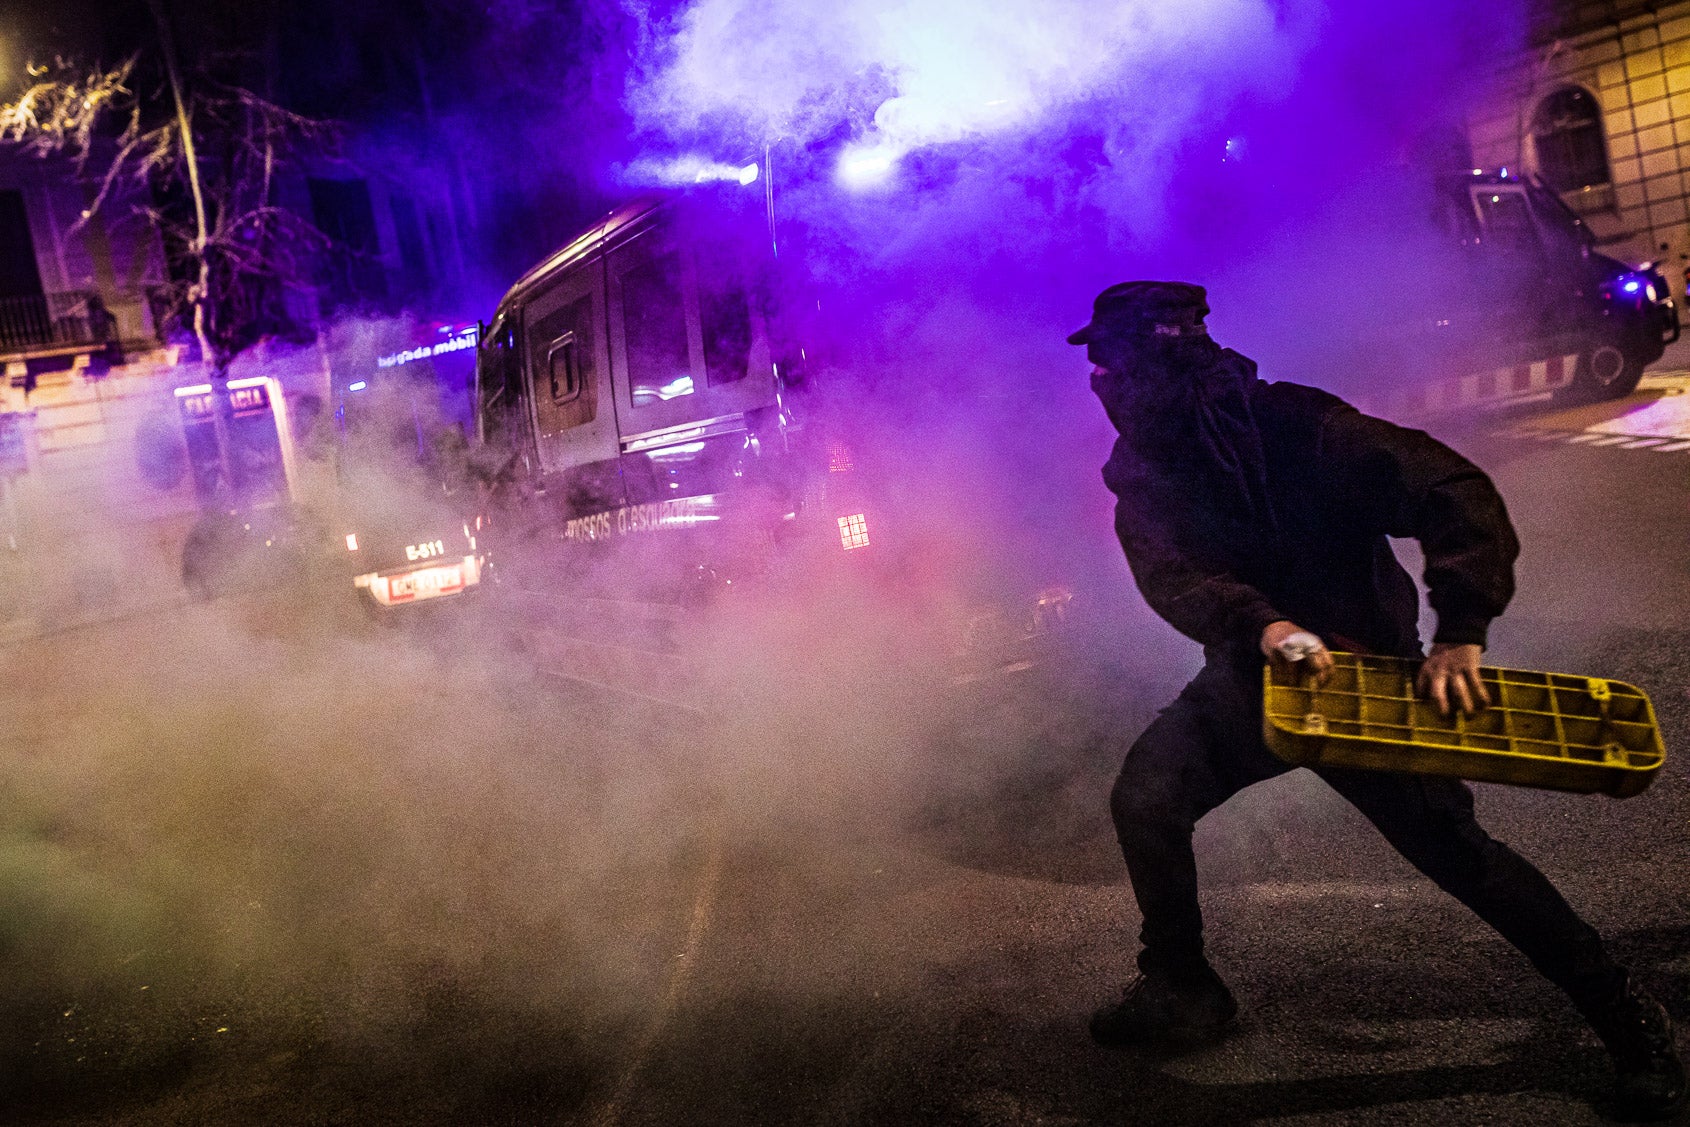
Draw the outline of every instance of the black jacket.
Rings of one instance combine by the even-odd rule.
[[[1518,542],[1499,494],[1482,470],[1427,434],[1363,414],[1331,394],[1301,385],[1260,381],[1248,361],[1229,352],[1227,357],[1248,366],[1242,389],[1259,434],[1269,508],[1239,502],[1237,481],[1203,460],[1149,457],[1123,436],[1102,473],[1117,498],[1116,528],[1139,589],[1153,610],[1181,632],[1203,644],[1209,657],[1254,658],[1265,626],[1284,618],[1321,635],[1333,647],[1418,657],[1418,598],[1414,582],[1393,556],[1386,537],[1413,537],[1422,544],[1429,601],[1438,618],[1434,642],[1485,644],[1487,625],[1510,601]]]

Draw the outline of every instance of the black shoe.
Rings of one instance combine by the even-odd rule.
[[[1686,1074],[1675,1047],[1673,1025],[1665,1007],[1632,981],[1620,997],[1592,1016],[1591,1023],[1611,1055],[1616,1075],[1614,1093],[1618,1114],[1628,1121],[1668,1119],[1686,1105]]]
[[[1179,983],[1163,973],[1152,972],[1141,975],[1126,988],[1122,1001],[1097,1010],[1090,1020],[1090,1034],[1097,1044],[1112,1047],[1137,1045],[1176,1050],[1192,1049],[1216,1042],[1227,1034],[1237,1014],[1237,1004],[1225,984],[1211,971],[1207,978],[1191,984]]]

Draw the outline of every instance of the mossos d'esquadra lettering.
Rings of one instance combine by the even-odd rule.
[[[697,499],[685,498],[658,502],[649,502],[571,519],[565,524],[564,537],[570,540],[594,540],[610,536],[613,532],[619,535],[653,531],[668,527],[690,525],[698,507]]]

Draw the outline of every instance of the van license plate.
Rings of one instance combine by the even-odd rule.
[[[462,563],[428,568],[391,577],[389,581],[389,595],[392,600],[406,600],[423,599],[457,593],[464,587]]]

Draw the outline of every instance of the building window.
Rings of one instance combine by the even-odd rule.
[[[404,277],[401,288],[412,294],[425,292],[433,285],[433,278],[425,248],[422,227],[415,203],[410,196],[399,192],[394,192],[389,196],[394,225],[394,230]]]
[[[371,196],[365,180],[306,178],[315,225],[331,243],[321,267],[320,283],[326,307],[333,309],[355,307],[387,299],[386,277],[380,259],[381,249]]]
[[[1550,94],[1539,103],[1533,116],[1531,130],[1539,172],[1545,182],[1557,191],[1566,192],[1609,183],[1611,179],[1601,121],[1600,109],[1593,95],[1579,87],[1565,87]]]

